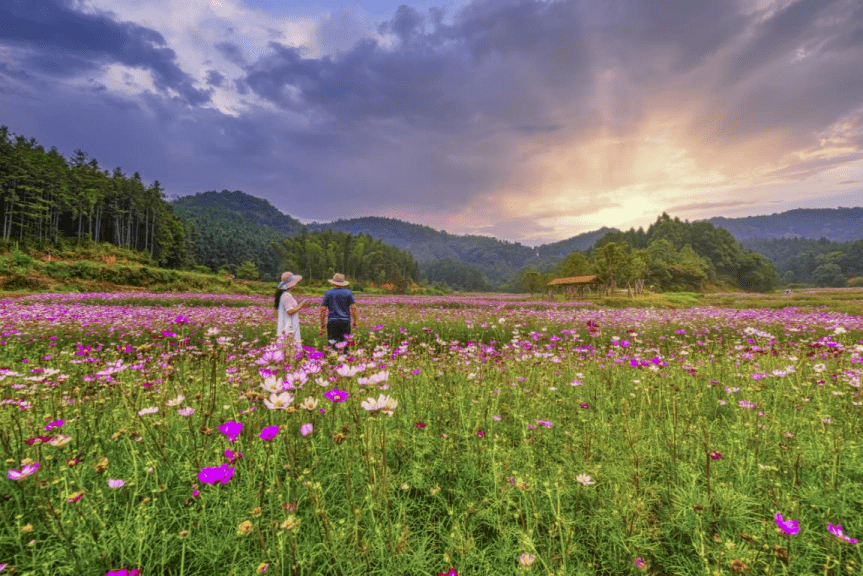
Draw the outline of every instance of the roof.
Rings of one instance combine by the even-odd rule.
[[[551,281],[546,285],[549,286],[570,285],[600,283],[601,281],[598,275],[592,275],[590,276],[581,276],[577,277],[559,278]]]

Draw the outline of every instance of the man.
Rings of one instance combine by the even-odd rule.
[[[320,310],[320,334],[322,335],[326,325],[328,342],[334,346],[337,343],[345,341],[345,336],[351,333],[352,327],[356,327],[358,322],[358,314],[353,292],[345,287],[349,284],[342,273],[336,273],[328,282],[334,286],[325,293]]]

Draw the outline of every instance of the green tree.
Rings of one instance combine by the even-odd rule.
[[[261,273],[255,262],[250,260],[244,262],[236,268],[236,274],[238,278],[249,280],[261,280]]]

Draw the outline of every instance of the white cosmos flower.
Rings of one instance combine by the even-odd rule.
[[[69,443],[72,439],[72,437],[67,435],[59,434],[49,441],[49,445],[56,447],[60,447],[65,445]]]
[[[394,411],[398,404],[396,400],[391,397],[381,394],[377,399],[369,398],[361,403],[362,408],[370,412],[381,411],[389,416],[392,416]]]
[[[264,399],[264,402],[267,407],[272,410],[284,410],[293,402],[294,396],[288,392],[282,392],[279,394],[272,392],[269,399]]]
[[[184,394],[180,394],[176,397],[166,402],[167,407],[168,406],[177,406],[182,403],[185,398]]]
[[[301,408],[311,411],[315,410],[318,405],[318,399],[311,397],[306,397],[301,404]]]
[[[580,483],[584,486],[589,486],[595,484],[595,483],[589,475],[585,474],[580,474],[576,476],[576,481]]]
[[[282,383],[275,377],[267,377],[261,386],[265,390],[272,393],[277,393],[282,391]]]

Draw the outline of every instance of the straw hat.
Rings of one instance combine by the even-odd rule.
[[[302,275],[296,275],[289,271],[282,273],[282,282],[279,287],[283,289],[290,289],[302,280]]]
[[[327,281],[333,285],[341,287],[346,286],[350,283],[344,279],[346,278],[344,276],[342,273],[335,273],[332,279]]]

